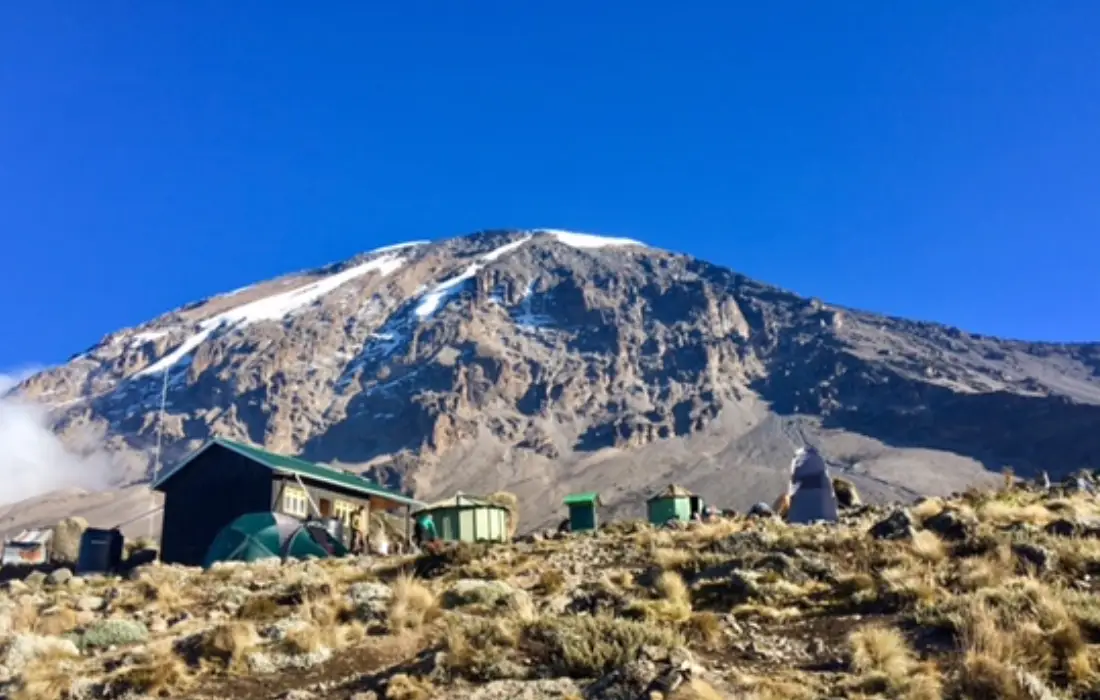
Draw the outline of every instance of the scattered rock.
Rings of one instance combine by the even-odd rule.
[[[28,584],[22,580],[16,579],[12,579],[3,584],[3,589],[9,593],[15,595],[29,590]]]
[[[945,509],[937,514],[930,517],[922,523],[925,528],[934,532],[946,540],[957,541],[965,540],[976,530],[977,520],[975,516],[952,509]]]
[[[854,484],[849,480],[839,477],[833,477],[832,483],[838,506],[842,509],[851,509],[861,506],[862,502],[858,492]]]
[[[803,584],[810,578],[799,567],[791,557],[781,553],[771,553],[754,562],[753,569],[771,571],[796,584]]]
[[[871,527],[868,533],[876,539],[899,540],[910,539],[914,536],[913,520],[908,510],[902,508],[895,510],[888,516]]]
[[[1043,530],[1050,535],[1061,537],[1072,537],[1080,534],[1080,527],[1078,523],[1074,521],[1066,519],[1059,519],[1048,524]]]
[[[348,598],[351,604],[356,610],[358,618],[363,621],[381,620],[386,616],[389,605],[393,597],[393,591],[384,584],[376,582],[361,582],[352,585],[348,591]]]
[[[1076,537],[1093,538],[1100,537],[1100,522],[1093,520],[1073,520],[1062,518],[1049,523],[1043,530],[1048,534],[1060,537]]]
[[[303,689],[293,689],[283,693],[278,696],[278,700],[318,700],[321,696],[314,692]]]
[[[814,658],[817,658],[825,656],[827,652],[827,646],[824,640],[819,637],[813,637],[807,644],[806,650],[809,655]]]
[[[764,517],[766,518],[775,517],[775,513],[771,506],[763,502],[758,502],[749,509],[748,514],[749,517]]]
[[[467,700],[564,700],[581,697],[582,693],[575,680],[568,678],[523,681],[511,680],[499,680],[479,685],[472,693],[466,696]]]
[[[61,585],[65,584],[73,578],[73,574],[71,570],[67,568],[60,568],[51,572],[47,577],[47,582],[52,585]]]
[[[80,611],[97,611],[103,608],[105,604],[104,598],[97,596],[83,596],[76,602],[76,609]]]
[[[1032,566],[1041,572],[1046,571],[1049,567],[1053,558],[1053,554],[1048,550],[1040,546],[1029,543],[1017,543],[1012,545],[1012,552],[1023,562]]]
[[[14,606],[10,603],[6,602],[0,602],[0,638],[3,638],[11,634],[13,630],[13,623],[12,614]]]
[[[55,637],[47,637],[30,634],[21,634],[15,636],[9,644],[1,665],[7,668],[11,674],[18,675],[31,662],[41,657],[57,658],[66,656],[75,658],[79,656],[79,651],[77,647],[71,640]]]
[[[27,575],[24,581],[29,587],[39,587],[45,584],[47,580],[47,574],[41,571],[34,571]]]

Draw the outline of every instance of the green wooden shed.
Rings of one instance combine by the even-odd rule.
[[[684,488],[674,484],[670,485],[647,500],[647,517],[649,522],[655,525],[662,525],[670,520],[677,519],[684,522],[689,521],[693,513],[702,509],[702,499]]]
[[[458,493],[453,497],[430,504],[412,514],[415,518],[427,513],[432,516],[439,539],[449,541],[477,542],[482,541],[502,542],[508,540],[510,512],[506,507],[481,499]]]
[[[585,492],[569,495],[564,500],[564,504],[569,508],[569,517],[570,531],[575,532],[590,531],[598,529],[598,507],[602,505],[599,494],[595,492]]]

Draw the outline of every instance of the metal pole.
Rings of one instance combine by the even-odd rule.
[[[151,485],[155,483],[160,471],[161,461],[161,450],[163,431],[163,425],[168,385],[168,377],[170,367],[166,367],[163,376],[161,400],[158,418],[155,450],[153,475],[150,484],[150,489],[151,505],[155,506],[155,494]],[[148,535],[151,540],[153,538],[154,524],[153,514],[150,514],[148,525]]]

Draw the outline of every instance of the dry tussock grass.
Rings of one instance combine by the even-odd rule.
[[[61,636],[74,630],[79,626],[78,615],[74,610],[66,607],[60,607],[39,616],[32,624],[32,631],[36,634],[44,636]]]
[[[947,555],[947,550],[945,544],[936,533],[926,530],[922,530],[915,533],[909,545],[911,553],[920,560],[935,564],[943,561]]]
[[[506,617],[489,620],[482,618],[460,615],[449,617],[443,643],[445,654],[443,666],[449,673],[477,682],[482,682],[495,679],[497,668],[502,659],[506,659],[519,645],[523,629],[519,622]]]
[[[657,579],[654,584],[656,599],[632,601],[627,611],[650,622],[681,623],[686,622],[691,617],[692,608],[690,591],[680,575],[672,571],[665,571]]]
[[[566,580],[564,574],[559,570],[555,568],[553,569],[547,569],[541,572],[536,587],[541,594],[548,595],[553,595],[559,592],[564,588]]]
[[[1011,551],[1007,544],[1002,543],[991,552],[983,556],[963,560],[958,563],[954,576],[954,584],[963,591],[968,592],[997,587],[1014,576],[1015,566]]]
[[[430,700],[435,694],[434,686],[426,679],[413,678],[402,672],[393,676],[388,680],[385,691],[385,700]]]
[[[894,627],[868,626],[850,633],[848,640],[851,666],[857,676],[855,680],[858,687],[871,692],[884,692],[891,697],[899,697],[908,700],[940,700],[943,696],[943,682],[941,673],[935,664],[919,662],[904,635]]]
[[[150,608],[166,616],[174,615],[193,604],[196,597],[196,591],[187,589],[178,580],[162,575],[158,577],[145,573],[140,580],[126,591],[126,595],[117,602],[120,609],[132,612]]]
[[[228,669],[240,669],[247,654],[259,646],[260,638],[254,625],[248,621],[237,621],[219,625],[206,633],[202,641],[201,652],[204,659],[218,660]]]
[[[945,509],[945,504],[943,500],[938,498],[927,498],[911,508],[911,515],[918,521],[923,521],[940,514]]]
[[[652,556],[652,560],[654,564],[664,570],[678,570],[682,568],[695,557],[692,551],[682,548],[661,547],[654,550]]]
[[[175,694],[190,687],[195,680],[184,660],[174,653],[169,640],[152,645],[136,658],[132,664],[125,665],[108,680],[109,685],[122,691],[148,696],[158,696]]]
[[[735,683],[736,689],[739,693],[738,697],[748,700],[815,700],[822,696],[816,686],[802,678],[794,679],[779,674],[770,676],[757,676],[746,674],[740,674],[736,679]]]
[[[723,638],[723,629],[722,622],[718,615],[712,612],[706,611],[691,614],[689,618],[682,624],[682,630],[686,639],[704,648],[715,648]]]
[[[398,632],[404,630],[417,630],[438,613],[438,601],[435,594],[426,586],[411,576],[402,575],[393,583],[393,593],[388,612],[388,622],[391,632]]]
[[[720,693],[712,686],[708,683],[700,679],[691,679],[691,680],[678,686],[671,694],[667,696],[667,700],[726,700],[726,696]]]
[[[24,598],[18,602],[10,614],[11,624],[12,630],[17,633],[29,632],[33,632],[39,619],[39,608],[30,598]]]
[[[1059,567],[1067,574],[1077,577],[1100,575],[1100,540],[1096,539],[1068,538],[1058,538],[1051,543],[1051,547],[1056,554]]]
[[[1055,592],[1034,581],[1025,581],[1013,588],[982,592],[966,600],[950,616],[965,654],[962,669],[961,683],[965,691],[972,693],[993,693],[989,697],[1028,698],[1029,686],[1049,678],[1062,679],[1067,685],[1083,687],[1093,684],[1097,680],[1096,668],[1080,625]]]
[[[68,695],[72,686],[73,678],[72,673],[56,666],[39,663],[34,663],[24,670],[17,688],[11,696],[11,700],[60,700]]]
[[[1052,520],[1054,516],[1047,508],[1039,504],[1030,504],[1024,505],[1006,500],[990,500],[981,504],[977,509],[978,517],[983,521],[998,526],[1004,526],[1019,523],[1025,523],[1039,526],[1043,526]]]
[[[50,652],[42,655],[30,662],[23,670],[17,686],[11,696],[11,700],[58,700],[68,696],[75,680],[81,675],[75,671],[77,658],[59,649],[55,649]]]
[[[801,609],[792,606],[784,607],[775,607],[767,604],[747,603],[733,607],[731,614],[738,619],[752,619],[778,623],[800,618],[803,613]]]

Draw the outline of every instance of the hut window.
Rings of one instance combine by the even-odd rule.
[[[308,496],[306,492],[299,488],[291,486],[286,486],[283,493],[282,508],[285,514],[301,517],[308,517],[309,509]]]
[[[346,527],[351,527],[351,521],[352,515],[355,509],[355,505],[349,502],[340,500],[336,500],[333,507],[333,512],[335,517],[343,522]]]

